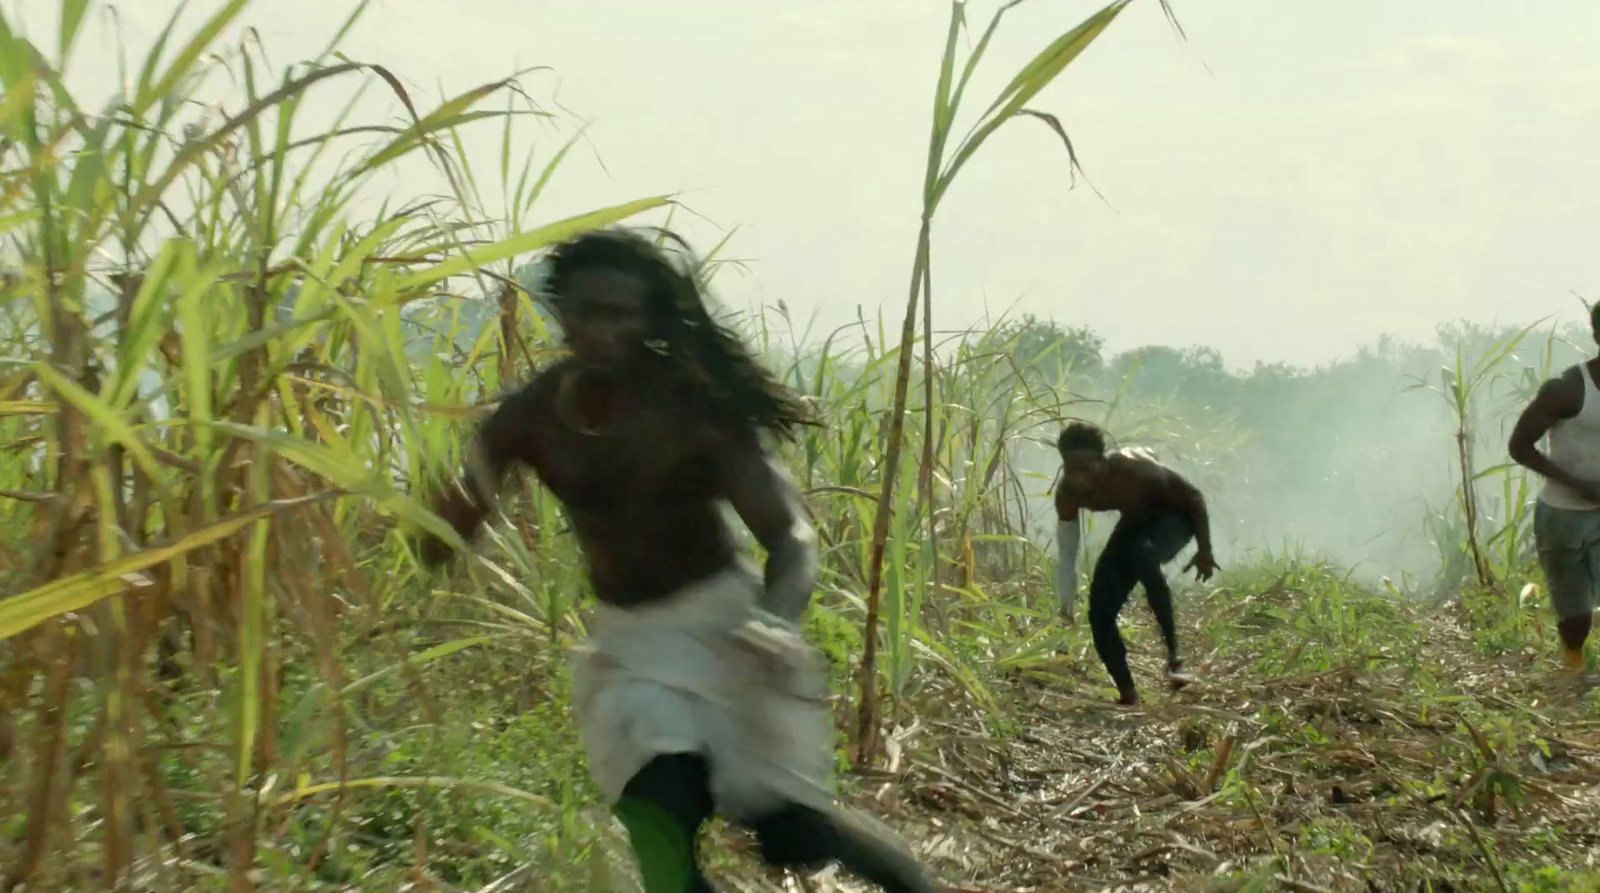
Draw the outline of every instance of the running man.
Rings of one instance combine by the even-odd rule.
[[[1593,613],[1600,605],[1596,590],[1600,587],[1600,390],[1596,384],[1600,359],[1592,359],[1566,369],[1560,376],[1546,381],[1519,417],[1508,442],[1511,459],[1545,478],[1534,513],[1534,536],[1561,639],[1563,666],[1576,674],[1585,669],[1584,646],[1591,630]],[[1591,331],[1600,344],[1600,304],[1591,309]],[[1538,442],[1548,434],[1548,453],[1541,451]]]
[[[1080,542],[1079,511],[1116,511],[1120,516],[1095,566],[1090,584],[1089,621],[1095,647],[1119,691],[1119,704],[1134,705],[1140,703],[1116,620],[1136,584],[1141,585],[1159,626],[1167,650],[1169,683],[1176,689],[1187,685],[1178,648],[1172,594],[1162,569],[1193,539],[1199,550],[1184,569],[1193,569],[1200,580],[1208,580],[1217,569],[1212,550],[1207,509],[1199,489],[1143,451],[1122,450],[1107,455],[1104,431],[1092,425],[1074,421],[1063,429],[1056,442],[1063,464],[1062,480],[1054,495],[1058,517],[1057,538],[1058,562],[1056,583],[1062,619],[1073,621],[1077,586],[1077,558]]]
[[[891,832],[833,804],[830,714],[821,660],[798,633],[818,572],[817,539],[795,485],[763,443],[762,434],[788,436],[808,420],[802,403],[755,361],[738,339],[709,316],[691,266],[680,264],[636,232],[609,230],[582,235],[552,251],[546,292],[572,352],[504,400],[472,440],[461,483],[444,494],[437,510],[465,539],[477,533],[513,465],[526,465],[562,503],[577,535],[599,606],[589,640],[574,669],[574,708],[596,784],[627,830],[648,893],[708,893],[713,889],[698,866],[698,830],[715,812],[755,832],[763,860],[773,867],[816,868],[834,862],[893,893],[928,893],[936,889],[907,848]],[[731,505],[767,552],[764,577],[743,557],[720,512],[722,502]],[[449,550],[431,536],[422,543],[424,560],[438,564]]]

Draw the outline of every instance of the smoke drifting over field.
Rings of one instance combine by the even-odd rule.
[[[1459,495],[1458,420],[1451,392],[1459,357],[1463,379],[1474,387],[1466,426],[1483,514],[1478,536],[1488,544],[1518,507],[1536,496],[1539,480],[1507,464],[1506,440],[1516,415],[1544,377],[1584,358],[1588,339],[1581,327],[1485,327],[1461,323],[1442,327],[1434,344],[1403,344],[1387,338],[1347,359],[1309,370],[1266,364],[1247,371],[1230,371],[1214,351],[1146,348],[1092,363],[1073,388],[1121,402],[1113,409],[1089,405],[1079,414],[1100,422],[1123,444],[1148,447],[1200,485],[1208,496],[1218,559],[1224,566],[1287,553],[1328,559],[1370,582],[1386,578],[1396,587],[1429,593],[1460,579],[1465,558]],[[1045,446],[1019,447],[1017,461],[1048,480],[1060,463]],[[1053,518],[1042,485],[1033,500],[1036,538],[1043,543]],[[1078,331],[1067,338],[1094,343],[1093,335]],[[1511,532],[1514,543],[1525,539],[1525,529]],[[1107,517],[1096,531],[1102,538],[1110,525]]]

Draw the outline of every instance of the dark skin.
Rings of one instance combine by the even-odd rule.
[[[1600,482],[1579,479],[1558,466],[1538,447],[1539,442],[1557,422],[1575,417],[1582,409],[1586,387],[1577,368],[1565,370],[1562,376],[1544,381],[1535,397],[1519,416],[1509,439],[1509,453],[1513,460],[1545,478],[1565,485],[1591,499],[1600,501]],[[1591,359],[1586,363],[1591,374],[1600,375],[1600,359]]]
[[[1544,382],[1534,398],[1519,416],[1509,439],[1509,454],[1514,461],[1545,478],[1565,485],[1589,499],[1600,502],[1600,482],[1581,479],[1556,465],[1538,446],[1539,442],[1557,422],[1575,417],[1582,410],[1585,394],[1585,385],[1580,370],[1574,368],[1565,371],[1562,375]],[[1591,631],[1593,620],[1591,615],[1558,620],[1558,632],[1569,648],[1581,648]],[[1600,377],[1600,357],[1586,362],[1589,374]],[[1591,326],[1596,342],[1600,345],[1600,326]]]
[[[1195,532],[1197,552],[1183,570],[1193,570],[1201,581],[1210,579],[1217,569],[1212,549],[1207,509],[1202,493],[1182,476],[1147,455],[1126,451],[1105,454],[1084,450],[1067,452],[1063,457],[1062,484],[1056,488],[1054,498],[1059,521],[1075,521],[1080,510],[1095,512],[1116,511],[1126,520],[1143,521],[1166,509],[1176,509],[1184,513]]]
[[[624,272],[588,271],[573,276],[558,312],[574,356],[552,366],[506,400],[477,432],[477,463],[469,461],[465,486],[453,486],[438,500],[437,511],[464,538],[472,537],[491,511],[493,494],[516,464],[527,465],[564,505],[583,550],[597,598],[610,605],[630,607],[658,601],[734,564],[739,550],[717,506],[727,501],[767,551],[765,609],[797,623],[810,596],[816,577],[815,537],[796,488],[750,424],[718,416],[670,360],[645,345],[648,327],[642,282]],[[422,546],[423,561],[436,566],[450,551],[438,538],[427,537]]]
[[[736,565],[741,551],[724,520],[721,503],[731,506],[768,553],[759,606],[789,624],[800,621],[818,576],[816,538],[795,485],[763,445],[755,422],[733,416],[671,356],[650,340],[650,306],[645,280],[614,269],[578,269],[563,274],[557,310],[573,353],[509,397],[480,428],[469,452],[464,480],[439,498],[437,511],[466,539],[473,535],[491,511],[497,489],[516,465],[527,465],[564,505],[583,551],[596,596],[604,603],[628,609],[672,598],[687,586]],[[695,834],[714,809],[705,760],[698,754],[658,754],[630,780],[618,806],[650,889],[708,889],[692,865]],[[768,865],[806,866],[830,859],[887,890],[932,890],[909,850],[838,811],[821,811],[791,803],[751,824]],[[424,560],[437,565],[450,551],[431,537],[423,542]]]

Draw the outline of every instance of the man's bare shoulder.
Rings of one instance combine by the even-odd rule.
[[[1558,375],[1543,382],[1535,399],[1543,399],[1561,406],[1572,405],[1575,411],[1580,408],[1585,389],[1582,367],[1576,365],[1566,369]]]
[[[1585,400],[1586,388],[1583,378],[1584,373],[1581,366],[1573,366],[1542,383],[1533,398],[1525,408],[1519,421],[1519,428],[1526,436],[1528,432],[1537,431],[1534,439],[1550,426],[1561,420],[1573,417],[1581,411]]]
[[[561,357],[536,369],[528,382],[528,387],[536,387],[542,390],[553,390],[564,375],[575,366],[575,360],[570,357]]]
[[[1121,449],[1110,455],[1109,459],[1114,472],[1126,480],[1135,481],[1148,488],[1145,492],[1189,492],[1195,489],[1189,480],[1182,474],[1156,457],[1149,449],[1141,447]]]
[[[479,438],[491,452],[511,456],[538,467],[539,457],[547,451],[540,446],[554,427],[551,422],[555,416],[556,396],[561,366],[559,362],[538,371],[522,384],[504,395],[490,410],[479,431]]]
[[[1107,458],[1110,467],[1119,472],[1141,477],[1160,477],[1171,470],[1147,447],[1125,447],[1109,453]]]
[[[501,401],[501,406],[514,405],[519,412],[550,408],[559,389],[562,377],[571,366],[571,358],[562,358],[538,369],[523,383],[507,394]]]

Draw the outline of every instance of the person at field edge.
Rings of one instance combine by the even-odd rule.
[[[1200,580],[1208,580],[1216,570],[1204,497],[1194,485],[1144,451],[1122,450],[1107,454],[1104,431],[1093,425],[1076,421],[1065,425],[1056,442],[1064,468],[1053,498],[1057,512],[1057,588],[1062,619],[1073,621],[1077,587],[1077,558],[1080,542],[1079,511],[1116,511],[1120,515],[1093,570],[1089,594],[1089,621],[1095,647],[1118,689],[1120,705],[1136,705],[1139,700],[1116,619],[1136,584],[1141,585],[1159,626],[1167,652],[1169,683],[1176,689],[1188,684],[1178,649],[1172,593],[1162,570],[1192,540],[1197,541],[1197,553],[1184,569],[1193,569]]]
[[[627,830],[647,893],[708,893],[713,889],[700,869],[695,845],[701,826],[716,812],[755,833],[764,862],[775,867],[816,868],[832,861],[892,893],[932,893],[936,888],[905,845],[886,828],[834,804],[829,776],[833,757],[826,683],[820,656],[804,642],[797,627],[812,594],[819,566],[817,540],[795,485],[763,443],[762,434],[789,436],[808,420],[804,405],[756,362],[736,337],[712,319],[703,301],[692,263],[681,263],[638,232],[616,229],[586,233],[552,249],[546,290],[571,352],[504,400],[471,440],[461,482],[439,498],[438,513],[466,538],[478,531],[513,465],[527,465],[564,506],[578,539],[599,605],[574,669],[574,706],[595,783]],[[768,553],[763,576],[743,557],[719,511],[730,504]],[[423,561],[436,566],[450,551],[439,538],[426,535],[420,545]]]
[[[1600,359],[1592,359],[1564,370],[1558,377],[1545,381],[1518,419],[1508,442],[1511,459],[1545,478],[1534,512],[1534,537],[1562,643],[1562,663],[1567,669],[1580,674],[1584,669],[1584,646],[1591,629],[1594,611],[1600,606],[1600,494],[1600,392],[1596,378],[1600,373]],[[1591,330],[1600,345],[1600,304],[1591,309]],[[1548,453],[1541,451],[1538,442],[1548,434]]]

